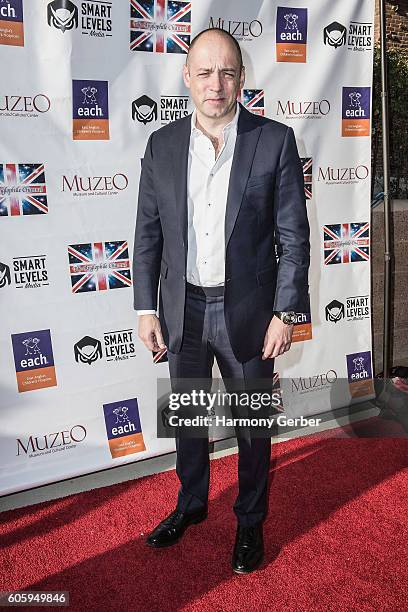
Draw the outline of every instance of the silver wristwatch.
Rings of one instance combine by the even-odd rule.
[[[275,311],[274,313],[284,324],[291,325],[295,323],[296,323],[296,313],[293,311]]]

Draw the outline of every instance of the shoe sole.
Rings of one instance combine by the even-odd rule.
[[[178,543],[182,538],[186,530],[192,525],[198,524],[202,522],[207,519],[208,515],[206,514],[205,516],[197,518],[191,521],[186,527],[184,531],[177,539],[167,543],[160,544],[156,544],[150,543],[147,540],[146,543],[150,548],[155,549],[165,548],[170,547]]]
[[[235,574],[240,575],[246,575],[251,573],[255,571],[260,568],[264,561],[264,558],[263,558],[250,570],[246,571],[244,570],[240,570],[233,567],[232,569]]]

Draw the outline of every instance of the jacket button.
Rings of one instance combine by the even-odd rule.
[[[226,282],[229,283],[231,279],[229,277],[228,279],[227,277]]]

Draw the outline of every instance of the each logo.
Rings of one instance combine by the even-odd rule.
[[[370,87],[342,87],[342,136],[347,137],[369,136],[371,131],[370,118],[371,91]]]
[[[293,330],[292,342],[299,342],[303,341],[312,340],[312,330],[311,315],[308,313],[296,313],[296,321],[294,325]]]
[[[93,338],[89,336],[85,336],[79,341],[74,345],[74,349],[75,361],[83,363],[90,365],[98,360],[102,358],[102,347],[101,342],[97,339]]]
[[[115,241],[111,242],[86,243],[68,246],[70,276],[71,276],[72,293],[78,293],[127,287],[132,286],[128,245],[127,241]]]
[[[352,21],[349,25],[348,29],[343,25],[336,21],[323,28],[323,40],[325,45],[336,49],[342,46],[347,46],[348,50],[355,51],[364,51],[372,49],[373,38],[372,34],[373,24],[368,22],[364,22]]]
[[[51,102],[49,98],[44,94],[38,93],[33,96],[11,95],[4,95],[0,96],[0,116],[15,117],[36,118],[50,110]]]
[[[257,19],[250,21],[243,21],[229,20],[219,17],[217,18],[210,16],[209,21],[208,28],[217,28],[225,30],[233,36],[239,41],[250,41],[261,36],[263,31],[262,23]]]
[[[370,395],[374,392],[372,376],[371,351],[367,351],[346,355],[348,377],[350,392],[352,397],[361,397]]]
[[[308,17],[306,8],[281,7],[277,7],[276,28],[276,62],[289,62],[306,63],[307,34],[307,25]]]
[[[138,402],[136,398],[110,403],[103,406],[106,430],[110,450],[112,458],[125,456],[146,450],[142,430],[139,412]]]
[[[307,119],[320,119],[326,116],[330,113],[331,107],[330,103],[326,98],[319,101],[296,100],[296,101],[289,99],[285,101],[278,100],[276,114],[278,116],[282,116],[286,119],[292,119],[296,118]]]
[[[324,168],[319,165],[317,181],[319,182],[323,182],[327,185],[336,185],[357,184],[368,179],[370,171],[368,166],[361,164],[357,166],[345,167],[340,168],[328,165]]]
[[[102,342],[98,339],[87,335],[74,345],[75,362],[90,365],[103,358],[108,362],[115,362],[127,360],[136,356],[135,348],[134,333],[134,329],[126,329],[122,330],[109,331],[104,333]]]
[[[50,329],[23,333],[11,334],[17,381],[18,391],[23,392],[43,388],[56,386],[57,384],[53,353]]]
[[[109,196],[117,196],[121,192],[127,189],[129,182],[127,175],[121,172],[118,172],[113,175],[97,176],[83,176],[76,174],[72,176],[62,175],[62,182],[61,191],[64,193],[69,193],[76,197]]]
[[[13,216],[43,214],[48,213],[48,207],[45,176],[44,164],[22,164],[6,163],[0,165],[0,216]]]
[[[353,296],[345,298],[345,303],[335,300],[326,305],[325,312],[326,320],[333,323],[337,323],[342,320],[351,321],[359,321],[370,318],[370,303],[368,294],[361,296]]]
[[[77,444],[82,443],[87,436],[87,431],[84,425],[80,424],[76,424],[71,427],[66,429],[49,433],[38,435],[31,435],[25,438],[16,438],[17,448],[16,456],[31,457],[37,457],[61,451],[67,451],[76,448]]]
[[[24,46],[23,4],[23,0],[1,0],[0,5],[0,44],[15,46]]]
[[[161,124],[163,125],[181,118],[187,116],[190,112],[189,108],[190,100],[188,96],[178,95],[169,96],[163,95],[160,96],[160,113],[158,113],[158,103],[147,95],[143,95],[132,102],[132,119],[136,120],[145,125],[149,123],[154,122],[160,119]]]
[[[323,229],[324,263],[326,265],[350,263],[365,261],[369,261],[369,248],[370,244],[369,231],[369,222],[362,222],[360,223],[347,223],[326,225]]]
[[[313,162],[312,157],[306,157],[301,159],[303,169],[304,187],[305,196],[306,200],[311,199],[313,194],[312,193],[312,189],[313,167]]]
[[[47,11],[47,21],[49,25],[63,32],[78,28],[78,9],[76,5],[69,0],[54,0],[48,4]]]
[[[189,48],[191,36],[191,2],[187,0],[131,0],[130,5],[130,49],[136,51],[162,53],[177,53],[186,54]]]
[[[291,379],[291,389],[292,393],[304,394],[316,392],[329,389],[337,380],[338,376],[336,371],[332,369],[309,377],[300,377],[295,379]]]
[[[258,115],[264,116],[265,112],[265,97],[263,89],[242,89],[238,98],[245,108],[251,112]]]
[[[109,140],[109,119],[108,96],[108,81],[77,80],[73,80],[73,140]]]
[[[333,22],[325,27],[323,33],[324,44],[332,47],[337,48],[346,44],[347,28],[338,22]]]

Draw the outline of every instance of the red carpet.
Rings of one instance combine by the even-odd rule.
[[[0,530],[2,546],[0,590],[20,589],[69,590],[71,595],[71,610],[174,611],[329,611],[406,611],[408,607],[408,440],[401,438],[336,439],[331,436],[351,436],[349,429],[277,444],[273,448],[272,477],[269,517],[265,525],[266,563],[260,571],[249,576],[234,576],[230,569],[230,556],[235,533],[235,523],[232,506],[236,493],[236,455],[213,461],[209,520],[191,528],[175,547],[158,551],[148,549],[144,543],[145,534],[173,507],[178,484],[173,471],[10,512],[0,514]],[[375,433],[376,418],[367,425],[367,435]],[[397,433],[397,424],[384,425]]]

